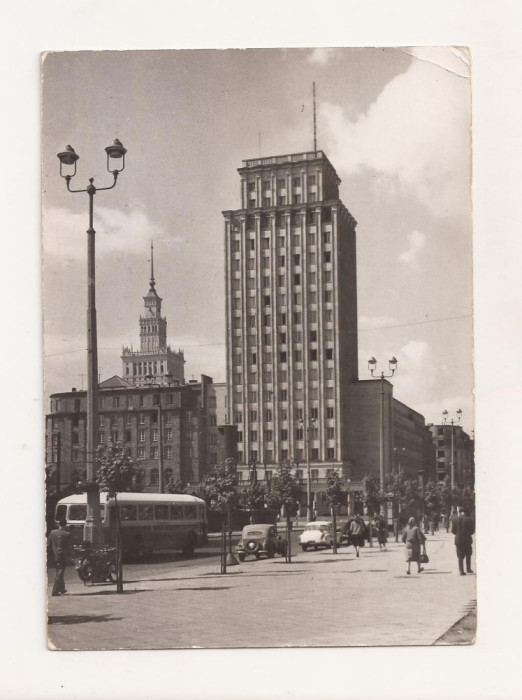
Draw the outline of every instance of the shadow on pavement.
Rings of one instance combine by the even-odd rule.
[[[150,589],[141,589],[124,590],[120,593],[117,592],[115,588],[110,590],[90,590],[85,592],[68,594],[67,598],[68,597],[79,596],[86,596],[119,595],[129,595],[146,592],[146,590],[152,590]],[[137,583],[132,581],[125,581],[123,585],[130,583]]]
[[[183,587],[177,588],[174,590],[179,591],[209,591],[226,590],[230,590],[231,587],[224,586],[220,587],[219,586],[217,587]]]
[[[124,619],[121,617],[114,617],[111,615],[65,615],[61,616],[57,615],[48,616],[48,624],[66,624],[64,625],[92,622],[112,622]]]
[[[130,580],[125,583],[141,583],[149,581],[152,582],[181,581],[186,580],[200,580],[204,577],[207,581],[210,578],[222,579],[223,576],[241,576],[241,578],[271,576],[290,576],[301,575],[307,572],[309,570],[300,570],[293,572],[282,572],[252,573],[246,573],[242,572],[222,574],[206,573],[195,576],[185,577],[173,577],[146,579]]]
[[[426,575],[448,574],[454,573],[450,571],[424,571],[423,573]]]

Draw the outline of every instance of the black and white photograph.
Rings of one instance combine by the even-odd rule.
[[[471,128],[471,53],[465,47],[313,48],[289,49],[48,52],[42,56],[43,302],[48,639],[51,650],[471,645],[476,629],[475,487],[472,307]]]

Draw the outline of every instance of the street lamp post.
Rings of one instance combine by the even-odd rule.
[[[161,391],[158,395],[158,402],[156,406],[158,427],[158,456],[159,478],[159,493],[165,493],[164,463],[163,442],[163,419],[162,414]],[[145,378],[149,387],[157,386],[159,389],[162,385],[152,382],[153,375],[148,374]]]
[[[305,425],[304,420],[301,418],[299,422],[300,427],[306,431],[306,453],[307,475],[307,522],[311,522],[313,519],[312,501],[311,480],[310,450],[310,432],[311,428],[315,428],[316,419],[312,418],[309,424]]]
[[[392,377],[397,369],[397,360],[394,356],[389,361],[390,374],[385,374],[383,370],[380,375],[373,375],[377,367],[377,361],[373,356],[368,362],[368,367],[370,371],[372,378],[377,378],[381,381],[380,402],[380,429],[379,452],[379,468],[380,488],[383,489],[385,472],[384,465],[384,379]],[[381,514],[384,510],[384,506],[381,503]]]
[[[406,451],[405,447],[401,448],[395,447],[393,449],[397,459],[397,464],[398,470],[397,474],[398,500],[398,506],[397,510],[398,512],[396,521],[395,534],[395,541],[398,542],[398,536],[401,524],[401,469],[400,454]]]
[[[455,485],[454,444],[454,425],[459,424],[462,414],[462,410],[458,409],[456,412],[457,419],[452,418],[449,422],[451,425],[451,441],[450,464],[450,469],[451,489],[453,492]],[[444,410],[442,413],[443,419],[443,424],[447,424],[448,420],[448,411]]]
[[[113,183],[110,187],[95,188],[93,178],[89,178],[89,185],[86,189],[72,190],[69,184],[76,173],[76,164],[79,157],[70,145],[66,146],[65,150],[57,154],[60,161],[60,176],[66,180],[67,190],[72,193],[87,193],[89,197],[89,227],[87,231],[87,284],[88,288],[87,301],[87,356],[88,360],[87,383],[87,419],[86,464],[87,481],[92,485],[96,476],[95,453],[98,446],[98,370],[97,347],[97,331],[95,297],[95,231],[93,226],[94,196],[97,192],[111,189],[115,187],[119,173],[124,170],[126,150],[118,139],[105,149],[107,156],[107,170],[113,175]],[[103,535],[100,516],[100,501],[98,489],[89,489],[87,496],[87,511],[84,532],[84,539],[96,545],[103,544]],[[74,167],[72,173],[64,174],[64,167]],[[121,159],[121,167],[115,167]]]

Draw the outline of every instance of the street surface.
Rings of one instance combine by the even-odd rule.
[[[220,575],[219,538],[213,538],[208,547],[189,559],[177,553],[157,554],[145,562],[124,565],[124,594],[117,594],[114,584],[82,585],[73,567],[69,567],[66,577],[67,595],[59,597],[49,597],[49,647],[60,649],[130,649],[314,646],[432,645],[475,605],[475,575],[459,576],[452,535],[444,531],[428,537],[427,548],[430,560],[421,574],[406,575],[403,544],[388,542],[388,551],[380,551],[376,541],[373,548],[366,546],[357,559],[353,547],[342,546],[335,556],[331,550],[302,552],[292,541],[293,561],[288,565],[283,558],[257,561],[253,559],[229,568],[227,575]]]

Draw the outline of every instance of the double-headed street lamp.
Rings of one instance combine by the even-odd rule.
[[[95,179],[89,178],[89,185],[86,189],[72,190],[69,184],[76,173],[76,164],[79,157],[69,144],[63,152],[57,154],[60,161],[60,174],[66,181],[68,191],[72,193],[87,193],[89,197],[89,227],[87,231],[87,284],[88,288],[87,311],[87,356],[88,360],[87,383],[87,419],[86,464],[87,481],[92,484],[96,478],[95,455],[98,444],[98,379],[97,334],[95,295],[95,231],[93,227],[93,205],[96,192],[114,188],[119,174],[124,169],[126,150],[118,139],[105,149],[107,156],[107,170],[113,175],[113,183],[110,187],[96,188],[93,183]],[[98,490],[90,488],[87,495],[87,512],[84,530],[84,539],[96,545],[104,543],[100,517],[100,500]],[[74,167],[73,171],[64,174],[64,168]],[[116,167],[121,162],[121,167]]]
[[[379,463],[379,468],[380,488],[383,489],[384,485],[384,477],[385,473],[384,466],[384,380],[393,376],[397,368],[398,360],[393,356],[389,361],[390,374],[385,374],[383,370],[379,376],[374,374],[377,368],[377,360],[373,357],[371,357],[368,362],[368,367],[370,371],[372,378],[377,378],[381,381],[380,402],[380,420]],[[384,510],[384,506],[381,504],[381,514]]]
[[[451,425],[451,449],[450,458],[451,490],[453,491],[455,485],[454,452],[454,425],[459,424],[462,414],[462,410],[458,409],[456,412],[456,419],[452,418],[449,422]],[[445,426],[448,422],[448,411],[444,410],[442,413],[443,419],[443,423]]]
[[[315,429],[316,422],[316,418],[311,418],[310,422],[306,426],[303,418],[299,418],[299,426],[306,431],[306,453],[307,475],[307,521],[310,522],[313,520],[312,500],[311,481],[310,451],[310,433],[312,429]]]

